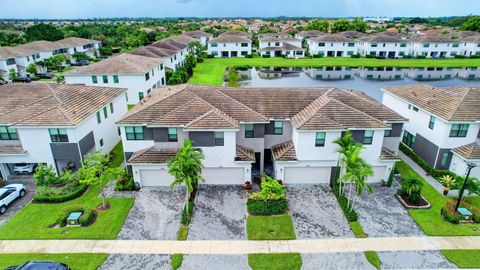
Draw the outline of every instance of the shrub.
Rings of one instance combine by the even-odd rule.
[[[184,225],[188,225],[190,223],[191,217],[193,213],[194,202],[188,202],[188,205],[183,208],[181,220],[181,224]],[[190,214],[187,214],[186,207],[188,207],[188,213]]]
[[[447,170],[442,170],[432,169],[431,172],[431,176],[435,178],[441,180],[439,179],[445,176],[449,176],[453,178],[453,179],[457,178],[457,175],[454,173]]]
[[[413,57],[413,56],[409,54],[407,55],[403,55],[402,58],[405,59],[412,59]]]
[[[359,58],[362,56],[359,54],[353,54],[352,53],[351,58]]]
[[[253,55],[251,54],[247,54],[243,56],[246,58],[253,58]]]
[[[79,222],[81,226],[88,226],[91,222],[95,214],[94,210],[89,208],[86,208],[82,206],[76,206],[65,209],[57,220],[57,224],[61,227],[63,227],[67,225],[67,219],[71,212],[82,212],[82,214],[79,219]]]
[[[353,222],[358,220],[358,215],[355,211],[355,210],[349,208],[348,205],[348,200],[345,196],[340,194],[340,191],[338,185],[334,185],[334,187],[332,189],[333,193],[334,193],[341,208],[344,213],[345,216],[349,222]]]
[[[367,58],[375,58],[376,56],[377,55],[368,54],[364,56]]]
[[[69,193],[63,194],[38,194],[33,197],[33,201],[35,202],[42,203],[59,203],[68,201],[76,198],[79,197],[87,190],[88,186],[86,185],[79,185],[78,187],[77,185],[75,190]]]
[[[453,57],[457,59],[462,59],[467,58],[465,56],[460,54],[457,54]]]
[[[390,173],[389,177],[385,185],[388,187],[391,187],[393,182],[395,172],[395,168],[392,168],[391,172]]]
[[[197,58],[197,63],[203,63],[204,61],[204,59],[202,58]]]
[[[206,57],[209,58],[213,58],[216,57],[212,54],[210,54]]]
[[[2,186],[6,185],[6,180],[5,180],[2,178],[0,178],[0,187],[4,187]]]
[[[54,167],[52,165],[48,165],[41,163],[39,163],[35,169],[34,178],[36,181],[36,185],[39,186],[45,186],[54,184],[59,182],[59,179],[56,174],[55,171]]]
[[[263,58],[270,58],[270,55],[264,54],[266,55],[262,55]]]
[[[446,203],[443,208],[442,206],[441,212],[441,216],[446,220],[454,224],[458,224],[461,218],[461,217],[455,210],[455,202],[454,200],[450,200],[446,202]]]
[[[426,56],[424,55],[418,55],[417,54],[416,59],[426,59]]]
[[[322,58],[323,56],[323,54],[315,54],[311,56],[314,58]]]
[[[474,54],[476,55],[471,55],[470,58],[472,59],[476,59],[480,58],[480,54]]]
[[[272,199],[266,198],[260,198],[257,196],[250,196],[247,201],[247,209],[250,214],[257,215],[274,215],[281,214],[285,213],[287,206],[287,202],[286,198]]]
[[[116,181],[115,188],[116,191],[134,191],[138,190],[136,186],[132,175],[127,173],[124,173],[126,174],[120,176],[118,180]]]
[[[419,156],[412,150],[402,143],[400,143],[399,148],[401,151],[409,157],[418,165],[429,174],[431,174],[433,169],[431,167],[428,163]]]
[[[407,196],[409,202],[413,203],[417,203],[421,201],[422,199],[421,192],[423,187],[423,183],[420,179],[412,177],[407,177],[409,178],[402,178],[402,180],[401,187],[398,189],[397,194],[401,196],[403,195]]]

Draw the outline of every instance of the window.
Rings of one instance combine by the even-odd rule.
[[[94,84],[97,84],[98,83],[97,76],[91,76],[92,80],[93,85]]]
[[[423,43],[423,47],[427,48],[428,47],[431,45],[428,43]]]
[[[405,130],[404,135],[402,141],[402,142],[410,148],[412,148],[415,142],[415,136],[410,133],[406,131]]]
[[[101,123],[101,117],[100,112],[97,112],[96,115],[98,125],[99,124]]]
[[[363,144],[368,145],[372,144],[373,140],[374,131],[372,130],[366,130],[364,133],[364,135]]]
[[[432,115],[430,118],[429,124],[428,127],[433,130],[435,123],[436,118]]]
[[[103,107],[103,112],[105,120],[106,119],[108,118],[108,114],[107,107]]]
[[[155,76],[154,71],[154,69],[152,69],[152,77]]]
[[[0,126],[0,140],[18,140],[18,137],[17,130],[14,128],[2,126],[1,128]]]
[[[441,166],[446,166],[448,161],[449,155],[449,153],[447,152],[445,153],[443,153],[442,156],[441,162]]]
[[[113,75],[113,79],[114,83],[118,84],[119,82],[119,80],[118,75]]]
[[[245,124],[245,138],[253,138],[254,136],[254,125],[252,124]]]
[[[392,133],[392,131],[390,128],[389,130],[385,130],[384,135],[384,137],[391,137]]]
[[[144,95],[144,93],[143,92],[139,92],[138,94],[140,102],[142,99],[143,101]]]
[[[214,134],[215,142],[215,146],[224,146],[224,133],[222,132],[215,132]]]
[[[110,113],[113,114],[114,113],[114,109],[112,101],[109,106],[110,106]]]
[[[415,106],[412,107],[413,111],[418,112],[419,110],[419,108]]]
[[[104,138],[100,139],[99,143],[101,148],[102,146],[103,148],[104,143],[103,139]]]
[[[466,137],[469,128],[469,124],[453,124],[451,128],[449,137]]]
[[[355,43],[348,43],[348,47],[354,47],[355,45]]]
[[[121,131],[120,127],[117,127],[118,135],[119,136],[121,136]]]
[[[125,131],[126,139],[129,140],[144,140],[143,127],[139,126],[141,127],[126,126],[128,127],[125,127]]]
[[[218,47],[218,44],[216,43],[211,43],[211,47]]]
[[[325,144],[325,139],[326,133],[324,132],[316,132],[316,136],[315,145],[317,147],[323,147]]]
[[[454,43],[452,46],[452,47],[457,48],[459,47],[459,43]]]
[[[53,129],[49,129],[49,132],[51,139],[52,142],[68,142],[68,137],[66,129],[61,129],[55,128]]]
[[[150,77],[150,75],[148,71],[146,74],[145,72],[145,80],[148,81]]]
[[[372,42],[371,47],[377,47],[379,45],[377,43],[373,43]]]
[[[274,124],[274,135],[282,135],[283,133],[283,122],[279,121],[275,121]]]
[[[241,43],[241,47],[248,47],[248,43]]]
[[[177,128],[168,128],[168,141],[171,142],[176,142],[178,141]]]
[[[7,59],[6,62],[7,65],[14,65],[16,63],[14,58],[9,58],[11,59]]]
[[[400,47],[406,47],[408,45],[405,43],[400,43]]]
[[[324,47],[325,45],[325,43],[323,42],[321,42],[319,43],[318,44],[319,47]]]
[[[108,83],[108,76],[104,75],[102,77],[103,83],[106,83],[104,84]]]

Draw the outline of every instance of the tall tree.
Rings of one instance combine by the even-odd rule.
[[[353,150],[352,146],[359,143],[354,141],[352,135],[351,131],[347,130],[343,136],[335,140],[333,142],[339,146],[336,151],[339,155],[337,162],[337,168],[335,177],[338,178],[339,189],[341,194],[343,194],[344,188],[344,180],[346,179],[339,178],[340,174],[341,166],[345,165],[344,161],[345,161],[347,156],[349,156],[351,151]],[[342,189],[342,185],[343,183],[343,187]]]
[[[325,19],[322,20],[314,19],[310,21],[309,21],[304,30],[317,30],[323,32],[328,32],[329,28],[329,22]]]
[[[331,32],[334,33],[350,30],[351,29],[351,25],[349,21],[346,19],[345,19],[341,18],[343,19],[338,19],[336,20],[332,23]]]
[[[26,29],[25,34],[27,41],[45,40],[50,41],[56,41],[64,38],[64,35],[62,31],[55,27],[51,25],[43,24],[45,23],[41,23],[29,27]]]

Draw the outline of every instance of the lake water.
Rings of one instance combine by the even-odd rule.
[[[362,91],[381,102],[382,94],[381,88],[389,86],[393,86],[411,84],[429,84],[437,87],[460,86],[480,86],[480,68],[369,68],[329,67],[307,68],[294,68],[285,67],[281,68],[254,68],[242,70],[237,70],[242,80],[240,83],[241,87],[322,87],[329,86]]]

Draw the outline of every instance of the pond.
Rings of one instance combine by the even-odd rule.
[[[399,68],[385,67],[371,68],[361,67],[357,68],[343,67],[322,67],[308,68],[288,67],[256,68],[242,68],[237,70],[241,79],[240,86],[245,88],[254,87],[336,87],[361,91],[380,101],[382,98],[382,93],[381,88],[391,86],[410,84],[429,84],[437,87],[460,86],[480,86],[480,68]]]

